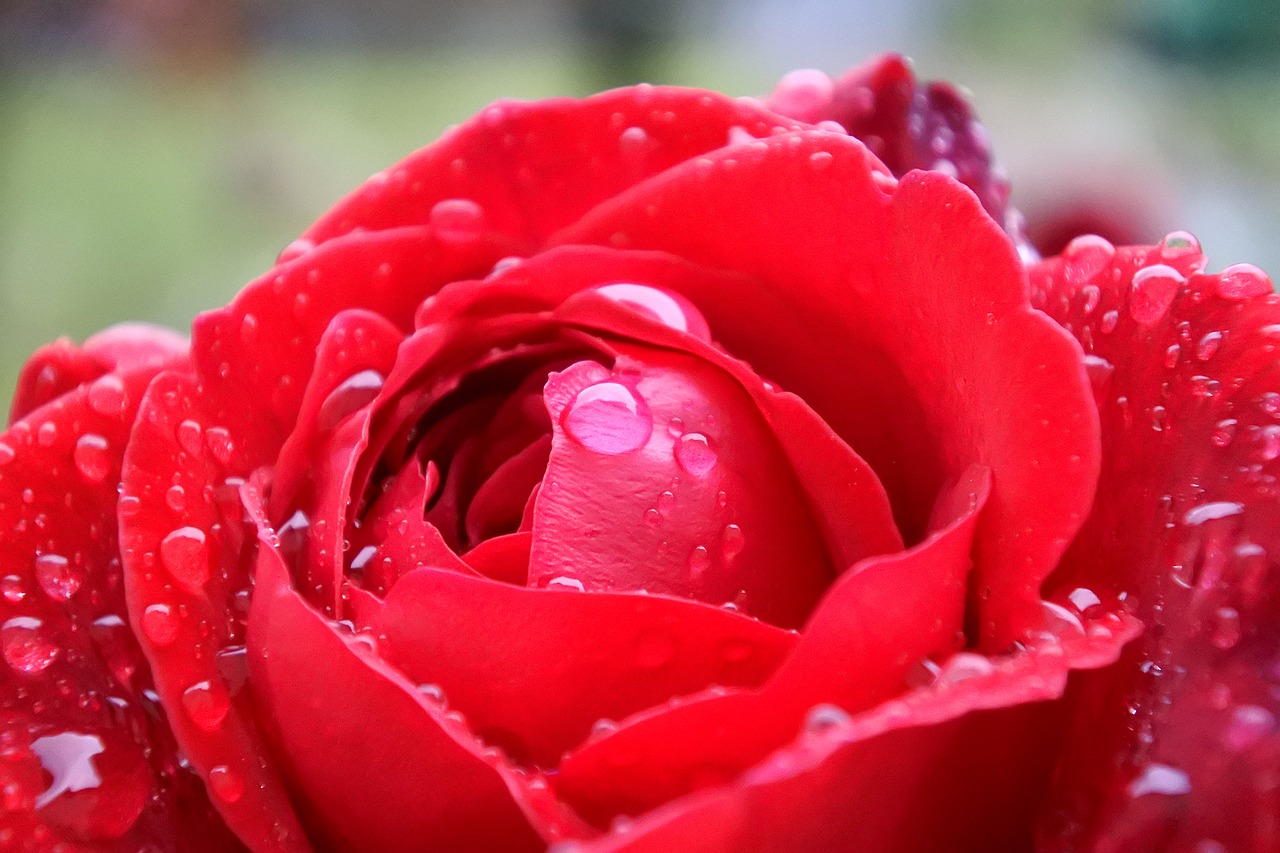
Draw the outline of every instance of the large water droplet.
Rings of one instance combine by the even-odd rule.
[[[220,682],[207,680],[193,684],[182,693],[182,702],[185,712],[198,727],[207,732],[215,731],[220,727],[230,708],[230,698],[225,688]]]
[[[171,644],[176,638],[180,625],[178,616],[173,611],[169,605],[157,603],[146,607],[141,618],[142,633],[153,645],[161,647]]]
[[[1159,256],[1165,259],[1172,260],[1192,256],[1198,254],[1202,251],[1201,246],[1197,238],[1187,231],[1174,231],[1165,235],[1159,246]]]
[[[585,585],[580,579],[569,576],[559,576],[549,579],[546,583],[546,588],[581,592],[585,592]]]
[[[995,667],[985,656],[970,652],[958,652],[944,662],[939,673],[937,683],[941,685],[952,685],[972,679],[987,676],[994,672]]]
[[[211,791],[218,799],[229,804],[233,804],[239,801],[243,795],[245,788],[244,782],[240,775],[226,765],[218,765],[209,770],[208,783]]]
[[[475,243],[483,236],[485,228],[485,210],[476,202],[468,199],[454,198],[440,201],[433,206],[429,215],[429,224],[438,239],[445,243],[460,245]]]
[[[126,391],[123,381],[117,376],[113,374],[108,374],[99,378],[90,384],[87,393],[87,398],[90,408],[101,415],[111,417],[122,413],[126,404]]]
[[[844,709],[832,704],[823,703],[811,707],[805,716],[804,727],[805,731],[811,734],[819,735],[842,727],[851,721],[851,717]]]
[[[11,604],[17,604],[24,600],[26,596],[26,590],[24,581],[21,576],[11,574],[0,578],[0,595],[2,595],[5,601]]]
[[[642,315],[678,331],[686,332],[702,339],[709,339],[708,327],[700,312],[687,300],[650,285],[623,282],[603,285],[595,289],[599,294]]]
[[[681,468],[696,476],[706,476],[716,466],[718,455],[710,439],[702,433],[693,432],[682,435],[673,445],[676,460]]]
[[[1173,268],[1166,265],[1154,265],[1138,270],[1133,277],[1129,303],[1129,315],[1142,326],[1152,326],[1160,322],[1168,313],[1177,294],[1186,281],[1183,275]]]
[[[331,431],[343,420],[375,399],[384,385],[384,377],[376,370],[368,369],[356,373],[339,384],[324,400],[317,417],[317,425],[323,431]]]
[[[67,601],[80,589],[83,581],[82,575],[64,556],[56,554],[42,554],[35,559],[34,572],[37,582],[46,595],[57,601]]]
[[[1130,783],[1127,791],[1130,797],[1135,798],[1151,795],[1177,796],[1189,793],[1193,789],[1190,780],[1185,772],[1169,765],[1154,763],[1146,766]]]
[[[73,461],[78,472],[89,482],[102,482],[110,472],[112,462],[107,441],[103,436],[94,434],[85,434],[78,439],[73,451]]]
[[[1219,501],[1201,504],[1188,509],[1183,516],[1183,524],[1190,527],[1196,527],[1211,521],[1241,515],[1243,511],[1243,505],[1237,502]]]
[[[95,789],[101,785],[102,780],[91,759],[105,751],[102,740],[97,736],[72,732],[63,732],[35,739],[31,745],[31,749],[51,778],[51,785],[35,799],[35,807],[42,808],[63,794]]]
[[[162,563],[171,576],[183,584],[196,587],[201,586],[208,580],[210,571],[208,542],[205,532],[196,527],[184,526],[169,533],[160,543],[160,555]]]
[[[1196,358],[1200,361],[1206,361],[1210,359],[1218,352],[1223,338],[1223,334],[1217,331],[1213,331],[1206,334],[1201,338],[1197,345],[1195,353]]]
[[[698,545],[693,548],[688,558],[688,566],[691,577],[696,580],[700,578],[712,566],[712,559],[706,546],[702,545]]]
[[[630,452],[643,447],[648,441],[653,429],[652,418],[646,404],[632,390],[617,382],[605,381],[588,387],[578,394],[562,415],[562,424],[569,437],[582,446],[599,453],[614,455]]]
[[[731,562],[742,553],[746,545],[745,536],[740,526],[732,523],[725,526],[722,531],[720,541],[721,553],[726,563]]]
[[[1239,301],[1272,293],[1274,289],[1271,279],[1263,270],[1251,264],[1242,263],[1227,267],[1218,276],[1215,288],[1218,295],[1225,299]]]
[[[45,670],[56,660],[60,653],[60,648],[44,635],[42,621],[32,617],[14,617],[5,622],[0,628],[0,649],[6,662],[16,672],[27,675],[35,675]]]
[[[201,442],[203,429],[200,423],[192,419],[184,419],[176,428],[175,435],[181,447],[188,453],[194,455],[199,455],[202,450]]]
[[[1101,236],[1089,234],[1077,237],[1068,243],[1062,253],[1065,266],[1064,272],[1068,280],[1079,283],[1086,282],[1093,278],[1110,264],[1115,252],[1114,245]]]

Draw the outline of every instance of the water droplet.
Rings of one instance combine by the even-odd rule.
[[[661,289],[648,285],[622,282],[603,285],[596,288],[596,292],[614,302],[627,307],[646,317],[657,321],[670,328],[693,335],[702,339],[709,339],[709,329],[700,312],[687,300]]]
[[[181,513],[186,508],[186,494],[185,489],[180,485],[176,484],[167,489],[165,495],[165,503],[175,512]]]
[[[18,673],[26,675],[35,675],[45,670],[56,660],[60,653],[59,647],[45,637],[42,630],[43,624],[41,620],[31,617],[14,617],[5,622],[0,628],[0,649],[7,664]]]
[[[698,545],[692,549],[688,558],[688,567],[691,575],[695,580],[699,578],[710,568],[712,561],[708,549],[703,545]]]
[[[107,441],[104,437],[94,434],[85,434],[78,439],[73,451],[73,461],[78,472],[89,482],[102,482],[110,472],[112,463]]]
[[[350,562],[350,569],[355,572],[363,571],[368,564],[378,552],[377,545],[367,545],[362,548]]]
[[[1273,292],[1273,284],[1268,275],[1261,269],[1251,264],[1243,263],[1227,267],[1218,275],[1215,286],[1216,293],[1224,299],[1239,301],[1268,294]]]
[[[569,576],[556,576],[547,581],[546,588],[551,589],[570,590],[578,592],[585,592],[585,587],[583,583],[580,579]]]
[[[474,243],[480,240],[485,230],[485,210],[477,203],[468,199],[454,198],[440,201],[433,206],[429,215],[429,224],[440,241],[448,244],[463,245]]]
[[[1243,511],[1243,505],[1236,502],[1220,501],[1201,504],[1188,509],[1184,514],[1182,521],[1185,526],[1196,527],[1211,521],[1241,515]]]
[[[661,524],[662,518],[662,514],[657,508],[648,508],[643,515],[644,521],[649,525],[655,527]]]
[[[953,654],[942,666],[938,678],[938,685],[953,685],[964,681],[989,675],[995,671],[995,667],[984,655],[964,651]]]
[[[1238,611],[1230,607],[1220,607],[1214,614],[1213,625],[1210,637],[1211,642],[1220,649],[1227,650],[1232,648],[1238,643],[1241,636],[1241,623]]]
[[[1166,368],[1171,370],[1175,368],[1179,362],[1181,353],[1181,349],[1180,345],[1175,343],[1166,348],[1164,363]]]
[[[315,248],[314,242],[305,238],[300,238],[292,241],[278,254],[276,261],[277,265],[284,264],[297,259],[310,252]]]
[[[1075,589],[1068,593],[1066,597],[1076,611],[1085,616],[1091,609],[1100,605],[1101,601],[1097,594],[1089,588],[1080,587]]]
[[[178,617],[167,604],[152,604],[145,608],[141,618],[141,625],[144,636],[154,645],[160,647],[169,645],[176,639],[180,625]]]
[[[1273,713],[1266,708],[1258,705],[1244,704],[1234,709],[1231,720],[1224,733],[1225,745],[1234,751],[1239,751],[1249,748],[1270,734],[1275,730],[1277,722]]]
[[[1173,259],[1187,257],[1198,254],[1202,251],[1201,246],[1197,238],[1187,231],[1174,231],[1165,235],[1159,246],[1159,253],[1162,258]]]
[[[1119,311],[1112,309],[1105,312],[1102,316],[1099,325],[1099,331],[1103,334],[1108,334],[1115,330],[1118,324],[1119,316]]]
[[[225,688],[220,682],[207,680],[195,683],[182,693],[182,704],[189,718],[202,730],[208,732],[216,731],[220,727],[230,708],[230,698]]]
[[[1069,242],[1062,252],[1065,265],[1064,273],[1069,280],[1075,282],[1086,282],[1093,278],[1110,264],[1115,252],[1114,245],[1101,236],[1089,234],[1077,237]]]
[[[1257,436],[1258,450],[1260,459],[1264,462],[1270,462],[1280,457],[1280,426],[1271,425],[1260,430]]]
[[[67,601],[81,588],[83,577],[70,563],[66,557],[56,554],[43,554],[35,558],[34,571],[37,582],[46,595],[57,601]]]
[[[812,706],[805,715],[804,730],[809,734],[820,735],[845,726],[852,720],[850,716],[844,709],[831,704],[823,703]]]
[[[321,406],[317,418],[317,424],[320,430],[327,432],[332,430],[347,417],[365,406],[375,399],[383,387],[385,380],[382,374],[375,370],[370,369],[359,372],[349,377],[331,391]]]
[[[928,658],[924,658],[910,668],[904,676],[904,682],[909,688],[916,689],[931,687],[939,679],[943,669],[934,661]]]
[[[826,151],[819,151],[809,155],[809,165],[816,171],[825,171],[832,163],[834,159],[834,155]]]
[[[1185,277],[1175,269],[1166,265],[1155,265],[1139,269],[1133,277],[1129,303],[1129,315],[1142,326],[1152,326],[1160,322],[1168,313],[1178,292],[1186,282]]]
[[[591,738],[596,739],[604,737],[612,733],[618,729],[618,723],[612,719],[604,718],[600,718],[593,723],[590,733]]]
[[[1082,297],[1081,311],[1084,316],[1089,316],[1095,311],[1101,299],[1101,290],[1097,285],[1089,284],[1081,288],[1080,292]]]
[[[210,427],[205,433],[206,444],[216,460],[224,465],[229,461],[233,448],[229,431],[224,427]]]
[[[1083,625],[1078,616],[1069,609],[1050,601],[1040,601],[1041,621],[1039,626],[1029,633],[1032,638],[1055,643],[1072,636],[1083,637],[1085,633]]]
[[[217,799],[229,804],[233,804],[239,801],[244,793],[245,787],[243,779],[234,771],[226,765],[217,765],[209,771],[208,782],[210,789]]]
[[[1134,799],[1153,794],[1157,795],[1174,796],[1186,794],[1192,790],[1190,779],[1185,772],[1169,765],[1154,763],[1146,766],[1129,785],[1127,791],[1129,796]]]
[[[201,442],[203,430],[199,423],[191,419],[185,419],[176,427],[175,434],[180,446],[188,453],[194,455],[200,455],[202,448]]]
[[[141,501],[137,496],[129,495],[124,495],[119,500],[117,506],[117,511],[121,517],[129,518],[137,516],[141,509]]]
[[[418,693],[430,701],[441,706],[447,704],[446,695],[443,689],[438,684],[430,683],[423,683],[415,686]]]
[[[569,437],[581,446],[599,453],[616,455],[637,450],[647,443],[652,432],[653,424],[647,405],[631,390],[618,382],[604,381],[588,387],[578,394],[562,415],[562,424]]]
[[[1220,448],[1224,448],[1230,445],[1234,439],[1238,428],[1238,421],[1233,418],[1228,418],[1217,421],[1211,433],[1210,440],[1213,445]]]
[[[0,595],[3,595],[4,600],[12,604],[17,604],[24,600],[26,596],[26,591],[24,582],[22,577],[18,575],[7,575],[0,579]]]
[[[58,429],[57,424],[52,421],[47,421],[41,424],[37,431],[37,440],[41,447],[50,447],[57,441],[58,435]]]
[[[674,444],[674,452],[676,460],[681,468],[696,476],[706,476],[716,465],[718,455],[709,438],[701,433],[693,432],[682,435]]]
[[[179,582],[189,586],[198,587],[206,583],[209,577],[209,551],[205,532],[195,527],[185,526],[168,533],[160,544],[160,556],[165,569]]]
[[[745,550],[745,537],[740,526],[736,524],[727,524],[722,531],[720,542],[721,552],[726,562],[731,562]]]
[[[1217,353],[1221,344],[1223,336],[1222,332],[1214,331],[1206,334],[1201,338],[1197,345],[1195,353],[1196,358],[1202,362],[1209,360]]]
[[[126,391],[123,381],[117,376],[113,374],[108,374],[99,378],[90,384],[87,393],[87,400],[91,409],[100,415],[110,417],[119,415],[124,411],[126,404]]]

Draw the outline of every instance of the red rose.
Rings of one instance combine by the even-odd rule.
[[[0,455],[4,681],[1,842],[20,849],[181,850],[274,850],[703,850],[1273,850],[1279,834],[1277,460],[1280,456],[1280,309],[1264,274],[1243,264],[1210,276],[1194,239],[1176,234],[1151,249],[1080,237],[1059,257],[1022,266],[1018,223],[970,108],[947,86],[922,86],[891,56],[835,82],[810,73],[788,78],[766,106],[705,91],[640,87],[574,100],[497,104],[345,198],[227,307],[197,318],[190,345],[138,326],[39,351],[25,370]]]

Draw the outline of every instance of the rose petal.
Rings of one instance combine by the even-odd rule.
[[[242,516],[237,489],[239,482],[204,441],[209,425],[200,406],[197,381],[182,373],[162,373],[147,390],[124,457],[120,517],[121,545],[130,622],[139,627],[157,691],[184,756],[212,789],[215,767],[239,781],[239,796],[212,799],[229,826],[249,844],[260,847],[274,841],[284,849],[307,850],[309,846],[257,730],[251,697],[233,682],[220,663],[228,655],[242,653],[249,578],[240,558]]]
[[[301,246],[315,246],[354,230],[372,231],[437,222],[464,209],[470,213],[456,230],[456,241],[465,242],[480,228],[523,244],[521,255],[538,248],[547,235],[572,222],[596,204],[659,172],[728,143],[734,129],[756,138],[799,126],[756,105],[705,90],[639,86],[610,91],[584,100],[558,98],[529,102],[499,101],[432,144],[377,175],[332,208],[303,235]]]
[[[1280,302],[1259,270],[1242,266],[1205,276],[1199,245],[1187,234],[1172,234],[1160,247],[1114,249],[1099,238],[1082,238],[1031,271],[1036,302],[1077,335],[1099,373],[1105,462],[1096,507],[1052,581],[1065,591],[1081,586],[1102,595],[1124,591],[1135,597],[1137,615],[1152,627],[1119,667],[1092,675],[1072,695],[1075,718],[1054,800],[1042,830],[1044,849],[1190,848],[1203,841],[1221,849],[1265,849],[1273,843],[1278,824],[1275,769],[1280,758],[1280,698],[1273,687],[1280,662],[1279,514],[1275,483],[1280,471],[1280,370],[1275,356],[1280,328]]]
[[[670,251],[701,264],[738,270],[770,285],[747,299],[697,302],[724,346],[805,399],[882,476],[908,542],[919,538],[938,487],[974,462],[991,467],[995,486],[979,539],[977,590],[980,594],[979,632],[984,650],[1008,647],[1037,616],[1040,585],[1071,539],[1092,500],[1098,462],[1097,422],[1077,344],[1027,304],[1024,274],[1015,252],[968,191],[938,173],[910,173],[891,194],[879,164],[853,139],[827,133],[796,133],[729,149],[673,169],[603,204],[554,239],[556,243],[594,242]]]
[[[589,590],[646,590],[718,604],[736,601],[747,613],[784,627],[800,625],[835,573],[790,467],[750,398],[726,374],[687,356],[652,349],[639,359],[619,357],[612,372],[594,362],[581,362],[549,379],[544,397],[556,431],[553,448],[535,510],[529,583],[536,586],[569,577]]]
[[[402,578],[369,628],[386,641],[379,646],[386,659],[412,680],[437,683],[452,706],[464,713],[478,734],[537,766],[554,767],[563,752],[585,739],[600,719],[621,717],[713,684],[755,686],[767,676],[795,642],[792,634],[738,614],[682,599],[613,593],[579,594],[566,585],[539,591],[435,570],[419,570]]]
[[[572,823],[546,800],[545,783],[521,776],[505,766],[500,756],[485,753],[461,720],[454,719],[381,660],[370,643],[357,636],[343,636],[291,588],[285,567],[266,529],[260,535],[257,591],[253,603],[249,636],[251,677],[276,748],[289,768],[294,791],[308,825],[325,847],[356,851],[437,850],[538,850],[544,844],[529,823],[531,819],[552,841]]]
[[[944,669],[937,682],[851,717],[823,707],[814,708],[798,738],[734,780],[669,803],[580,848],[591,853],[678,850],[802,851],[839,848],[915,851],[978,851],[1030,849],[1031,821],[1049,775],[1042,739],[1051,735],[1059,706],[1036,702],[1060,694],[1070,666],[1102,666],[1115,660],[1120,644],[1138,633],[1139,624],[1121,615],[1108,615],[1090,625],[1106,625],[1107,638],[1079,635],[1045,647],[990,661],[983,670]]]
[[[0,764],[0,786],[6,792],[0,831],[8,841],[54,847],[139,849],[189,835],[192,850],[238,849],[238,845],[217,816],[196,776],[180,765],[168,723],[158,713],[146,660],[128,626],[116,532],[117,481],[129,430],[149,381],[160,367],[137,367],[104,374],[86,386],[69,383],[56,399],[27,413],[0,436],[0,507],[6,507],[6,522],[0,532],[0,561],[6,567],[0,582],[5,618],[0,630],[0,735],[6,746],[6,760]]]
[[[759,690],[710,691],[670,708],[654,708],[624,722],[616,731],[588,744],[564,759],[556,787],[586,817],[600,823],[617,814],[638,814],[699,787],[727,781],[791,738],[809,707],[827,702],[857,713],[902,691],[905,675],[928,655],[942,655],[954,649],[963,624],[965,589],[975,528],[991,487],[987,471],[975,468],[941,499],[935,534],[914,549],[863,561],[838,579],[808,622],[790,656]]]

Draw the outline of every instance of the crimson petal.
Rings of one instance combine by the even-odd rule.
[[[1206,261],[1193,237],[1175,232],[1158,247],[1116,249],[1099,237],[1082,237],[1031,271],[1035,301],[1079,338],[1097,375],[1105,459],[1097,505],[1052,582],[1066,591],[1079,586],[1103,595],[1123,591],[1135,596],[1137,615],[1152,627],[1117,668],[1081,679],[1073,693],[1073,726],[1054,800],[1043,827],[1043,849],[1206,848],[1247,851],[1274,848],[1280,814],[1275,772],[1280,763],[1280,696],[1274,686],[1280,670],[1280,507],[1275,484],[1280,474],[1280,300],[1261,271],[1243,264],[1213,275],[1200,274]]]
[[[918,540],[939,487],[975,462],[991,468],[995,488],[979,534],[977,586],[982,648],[1004,649],[1039,617],[1039,585],[1057,563],[1091,503],[1099,464],[1097,421],[1077,343],[1028,305],[1024,270],[1012,247],[969,191],[938,173],[911,172],[897,184],[857,141],[836,134],[801,132],[727,149],[671,170],[599,206],[554,240],[558,243],[590,242],[668,251],[709,266],[738,270],[770,286],[757,298],[698,304],[727,348],[800,395],[882,476],[908,541]],[[762,343],[759,329],[773,332]]]

